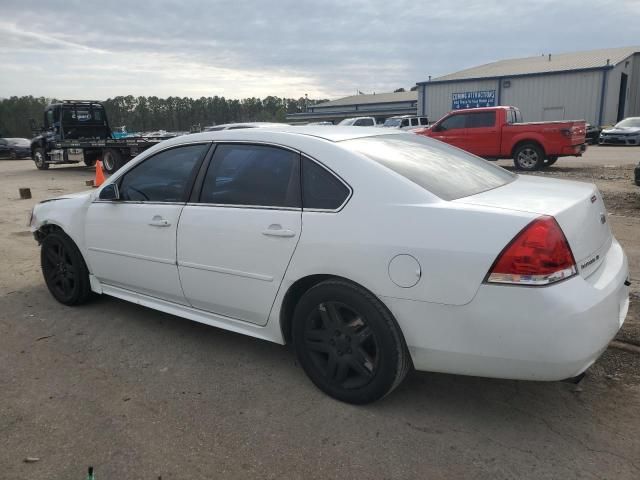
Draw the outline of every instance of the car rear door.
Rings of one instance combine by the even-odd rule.
[[[104,285],[140,293],[176,303],[186,303],[180,284],[176,262],[176,237],[178,221],[189,194],[198,169],[211,143],[200,143],[167,149],[148,158],[123,174],[117,182],[121,199],[112,201],[95,201],[89,207],[85,223],[85,233],[89,264],[92,272]]]
[[[240,143],[220,143],[217,147],[200,185],[181,215],[177,240],[177,259],[180,278],[186,298],[193,307],[224,316],[260,325],[266,324],[272,305],[301,234],[300,173],[300,153],[277,146]]]
[[[500,131],[496,124],[496,110],[491,111],[481,111],[468,113],[466,116],[466,135],[464,149],[476,155],[486,157],[497,157],[500,153]]]

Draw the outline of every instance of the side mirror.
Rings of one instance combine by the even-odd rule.
[[[120,196],[118,186],[115,182],[107,185],[100,191],[99,198],[100,200],[109,201],[116,201],[120,200]]]

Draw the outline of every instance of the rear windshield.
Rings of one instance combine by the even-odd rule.
[[[480,158],[440,142],[416,134],[400,134],[396,135],[385,135],[352,139],[340,142],[344,147],[367,157],[403,176],[444,200],[452,200],[472,195],[507,184],[514,179],[515,175]]]
[[[104,119],[104,115],[102,107],[95,106],[73,105],[65,105],[63,108],[63,123],[68,124],[102,124]]]

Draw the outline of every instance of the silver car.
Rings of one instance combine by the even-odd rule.
[[[611,128],[602,130],[599,139],[599,144],[604,145],[640,145],[640,117],[629,117],[621,121]]]

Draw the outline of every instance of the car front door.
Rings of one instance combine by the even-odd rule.
[[[500,153],[500,143],[501,137],[500,132],[496,124],[496,111],[480,111],[467,114],[466,129],[466,140],[464,149],[476,155],[486,157],[497,157]]]
[[[266,324],[271,307],[301,234],[300,177],[300,156],[297,152],[273,146],[236,143],[224,143],[217,146],[199,190],[182,212],[178,230],[177,258],[180,277],[185,296],[193,307],[224,316],[260,325]]]
[[[466,115],[461,113],[458,114],[454,113],[447,117],[437,124],[432,127],[432,133],[431,137],[457,147],[465,149],[465,129]]]
[[[171,148],[153,155],[124,173],[117,181],[120,199],[112,201],[94,201],[87,211],[85,232],[89,263],[93,273],[105,287],[114,287],[144,294],[172,302],[186,304],[179,280],[176,262],[176,236],[179,217],[189,195],[198,169],[211,143],[200,143]]]

